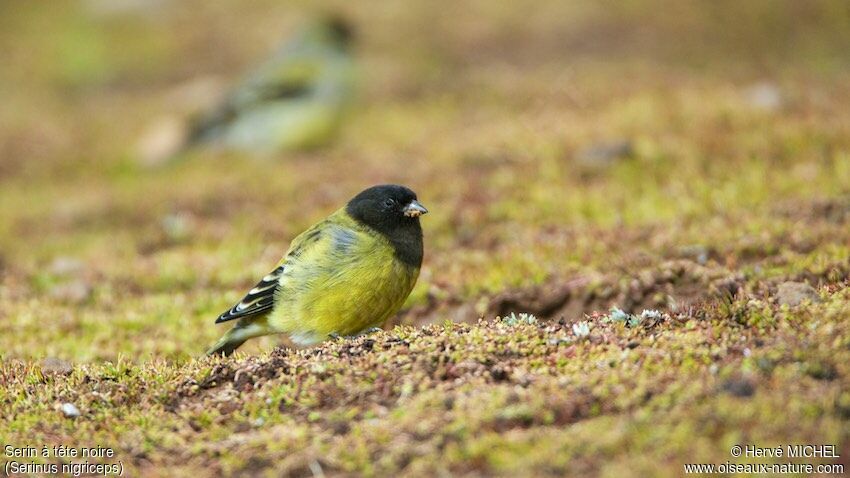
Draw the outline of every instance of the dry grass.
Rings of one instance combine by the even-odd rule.
[[[480,1],[443,8],[430,3],[325,5],[345,12],[357,26],[362,79],[360,104],[339,141],[325,149],[261,162],[245,155],[199,152],[180,165],[146,170],[133,157],[138,136],[165,115],[187,112],[208,99],[205,85],[231,83],[305,16],[295,7],[274,2],[160,2],[117,13],[92,0],[83,2],[8,2],[0,5],[0,48],[9,60],[0,73],[0,336],[0,412],[8,419],[0,434],[4,445],[111,445],[130,475],[325,474],[679,475],[683,462],[726,462],[731,444],[831,443],[850,457],[850,328],[850,226],[850,92],[847,77],[850,11],[837,2],[550,2],[527,8]],[[275,349],[277,338],[258,340],[232,361],[196,358],[222,331],[211,322],[278,259],[292,237],[368,184],[398,181],[412,186],[432,212],[425,217],[426,259],[419,285],[387,333],[300,351]],[[778,304],[778,285],[786,281],[809,283],[819,299],[794,308]],[[613,305],[634,313],[649,307],[664,311],[664,319],[631,327],[606,320]],[[495,318],[513,313],[536,313],[537,323],[510,325]],[[69,420],[56,408],[73,402],[82,416]],[[576,338],[572,323],[588,320],[590,336]]]

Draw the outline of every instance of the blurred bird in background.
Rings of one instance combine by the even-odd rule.
[[[265,156],[280,152],[312,149],[328,144],[336,135],[354,95],[356,74],[352,51],[353,32],[349,24],[339,16],[325,16],[314,21],[281,47],[270,59],[251,73],[214,108],[196,117],[179,135],[175,135],[171,145],[140,151],[144,163],[155,164],[180,158],[183,154],[199,146],[237,150]]]

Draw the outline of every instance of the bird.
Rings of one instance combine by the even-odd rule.
[[[236,320],[236,324],[208,349],[207,354],[228,356],[250,338],[274,334],[285,334],[296,346],[311,346],[333,337],[358,335],[380,326],[400,309],[416,283],[424,255],[423,234],[419,218],[428,212],[411,189],[400,185],[389,184],[370,187],[357,194],[343,207],[309,228],[292,240],[289,249],[273,270],[262,278],[240,301],[217,318],[215,324]]]
[[[328,15],[313,21],[291,40],[283,44],[271,58],[250,74],[211,111],[196,118],[189,127],[185,143],[180,151],[184,152],[200,145],[212,145],[229,149],[267,155],[279,152],[313,149],[329,142],[337,132],[352,101],[355,88],[355,65],[352,55],[353,31],[350,25],[339,16]]]

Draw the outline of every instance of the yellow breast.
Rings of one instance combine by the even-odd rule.
[[[290,270],[282,277],[277,304],[269,318],[269,323],[274,329],[287,334],[298,345],[310,345],[327,339],[330,334],[353,335],[382,324],[400,309],[416,282],[420,269],[404,264],[395,258],[392,248],[381,238],[368,234],[364,238],[359,231],[355,237],[345,238],[344,248],[328,240],[312,248],[309,256],[302,256],[286,265]]]

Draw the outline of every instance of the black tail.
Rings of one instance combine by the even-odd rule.
[[[265,317],[246,317],[237,321],[236,325],[228,331],[207,351],[207,355],[217,355],[230,356],[233,352],[250,338],[266,335],[275,331],[269,331]]]
[[[229,104],[225,103],[209,113],[193,118],[190,123],[189,130],[186,141],[186,148],[188,149],[213,140],[220,135],[222,129],[234,120],[237,116],[236,110]]]
[[[229,331],[217,342],[206,352],[208,356],[217,355],[221,355],[226,357],[232,355],[237,348],[244,344],[247,338],[235,337],[234,330],[238,330],[238,328],[234,328]]]

